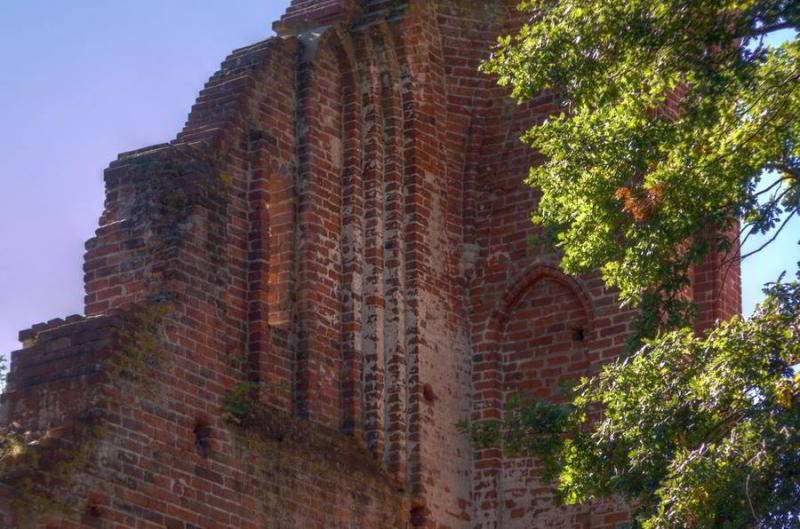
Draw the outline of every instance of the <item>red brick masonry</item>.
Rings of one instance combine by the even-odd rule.
[[[543,94],[520,107],[476,69],[498,35],[519,23],[510,3],[488,0],[296,0],[275,27],[279,36],[232,53],[203,89],[184,129],[173,142],[121,155],[106,171],[106,207],[85,257],[86,315],[48,322],[21,333],[25,348],[15,352],[0,425],[37,442],[0,460],[0,527],[83,529],[364,529],[421,527],[442,529],[613,528],[626,520],[625,507],[612,501],[568,509],[554,505],[549,488],[538,481],[535,461],[505,458],[493,451],[474,452],[455,426],[460,419],[497,419],[511,393],[558,399],[560,382],[589,372],[621,351],[631,317],[595,275],[571,279],[557,270],[557,257],[533,240],[538,232],[528,219],[539,195],[521,182],[537,155],[518,140],[519,133],[555,110],[553,94]],[[724,275],[713,261],[697,274],[695,288],[708,322],[738,311],[738,268]]]

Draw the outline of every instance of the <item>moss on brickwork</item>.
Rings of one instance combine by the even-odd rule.
[[[342,470],[350,472],[358,470],[392,481],[381,462],[369,457],[363,447],[359,447],[354,438],[322,425],[293,417],[286,413],[263,403],[258,396],[261,384],[254,382],[243,382],[234,387],[224,398],[224,420],[237,429],[236,433],[247,447],[258,448],[261,441],[276,442],[286,442],[293,448],[307,453],[326,461],[326,466],[319,469],[338,467]]]
[[[71,516],[77,514],[79,500],[69,494],[76,470],[85,467],[91,456],[102,433],[97,412],[89,411],[80,414],[66,426],[52,429],[44,433],[22,432],[17,424],[0,430],[0,486],[10,491],[9,500],[10,511],[19,529],[31,528],[45,515]],[[65,491],[64,495],[55,491]]]
[[[234,387],[225,397],[223,404],[225,413],[224,418],[228,423],[244,427],[251,426],[257,418],[258,409],[260,404],[257,399],[257,395],[260,388],[260,384],[256,382],[242,382]]]
[[[370,457],[354,438],[322,425],[293,417],[262,402],[258,396],[263,394],[263,384],[248,381],[240,383],[229,391],[224,400],[224,418],[231,427],[239,459],[258,462],[257,475],[266,476],[275,483],[286,481],[298,484],[304,479],[311,479],[310,486],[319,479],[338,488],[337,493],[354,500],[349,513],[354,527],[371,516],[370,509],[377,509],[387,528],[408,527],[409,495],[405,485],[391,477],[381,462]],[[303,493],[302,488],[284,491],[280,487],[268,486],[259,490],[262,511],[272,520],[284,520],[287,525],[293,525],[292,516],[293,503],[298,495]],[[315,496],[314,501],[322,502],[327,500]]]
[[[26,431],[16,423],[6,428],[0,428],[0,487],[10,491],[9,508],[18,528],[36,527],[37,522],[48,515],[70,518],[78,516],[84,499],[73,494],[75,474],[90,465],[104,431],[101,425],[105,409],[120,404],[120,396],[115,392],[108,392],[102,400],[96,401],[87,393],[84,411],[71,416],[65,425],[42,432]],[[152,388],[153,369],[161,368],[165,357],[163,339],[163,322],[171,307],[168,303],[148,303],[123,315],[124,324],[115,331],[115,353],[105,361],[104,371],[108,385],[115,386],[123,377],[146,389]]]
[[[171,305],[167,303],[157,303],[153,302],[140,307],[128,316],[129,324],[118,330],[116,335],[119,351],[110,361],[108,373],[112,381],[121,376],[149,384],[152,380],[149,375],[152,369],[160,367],[165,358],[162,334],[164,317],[171,311]]]

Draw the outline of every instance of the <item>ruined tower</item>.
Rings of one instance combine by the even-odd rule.
[[[232,53],[201,92],[185,127],[172,142],[122,154],[105,172],[106,202],[96,235],[85,244],[85,314],[38,324],[20,334],[24,348],[15,352],[0,419],[10,446],[0,462],[0,526],[72,529],[377,529],[422,527],[439,529],[612,528],[627,518],[624,507],[613,500],[573,509],[556,506],[530,459],[507,459],[492,450],[474,451],[455,425],[460,419],[497,419],[511,393],[558,399],[559,382],[588,373],[621,352],[632,313],[621,311],[597,275],[569,278],[557,269],[557,256],[531,241],[537,230],[528,220],[538,195],[521,182],[538,155],[518,140],[519,133],[555,110],[553,94],[543,94],[520,107],[476,68],[498,35],[515,27],[517,14],[505,0],[295,0],[275,27],[277,36]],[[706,322],[739,311],[738,272],[728,275],[724,290],[718,268],[711,262],[696,274],[694,289]]]

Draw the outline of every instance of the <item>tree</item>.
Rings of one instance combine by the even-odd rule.
[[[637,525],[649,528],[722,527],[800,527],[800,381],[791,368],[800,361],[800,289],[796,282],[770,284],[768,297],[751,319],[733,318],[700,338],[691,331],[691,304],[684,298],[691,268],[714,251],[738,258],[737,247],[755,233],[777,235],[800,210],[800,43],[795,35],[778,46],[766,44],[772,32],[800,27],[800,4],[794,0],[528,0],[519,6],[530,18],[515,35],[502,38],[493,56],[482,66],[523,101],[547,89],[558,95],[563,112],[533,126],[523,138],[546,156],[546,162],[530,170],[529,183],[543,192],[534,220],[549,229],[563,255],[562,268],[575,274],[599,268],[608,284],[618,288],[621,301],[641,307],[637,336],[629,353],[577,387],[571,404],[512,401],[501,423],[464,424],[478,445],[501,444],[507,452],[542,457],[565,502],[575,503],[612,494],[622,495],[632,507]]]
[[[660,307],[669,324],[683,317],[681,294],[688,282],[688,270],[712,251],[728,252],[735,243],[727,233],[743,220],[741,242],[757,232],[779,231],[800,209],[800,44],[796,37],[779,46],[768,46],[764,41],[773,31],[800,26],[800,3],[790,0],[560,0],[529,0],[519,6],[531,17],[516,35],[505,37],[484,67],[522,101],[544,90],[556,90],[563,111],[530,129],[524,139],[546,156],[546,162],[530,171],[529,183],[544,193],[534,219],[555,231],[565,270],[574,274],[600,268],[607,283],[619,288],[622,301]]]

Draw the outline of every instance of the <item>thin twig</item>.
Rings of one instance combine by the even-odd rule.
[[[746,482],[746,495],[751,512],[753,517],[753,521],[756,522],[757,520],[757,516],[754,509],[751,499],[750,494],[750,487],[749,489],[751,474],[748,473],[747,479]]]
[[[779,236],[781,232],[794,215],[799,211],[794,209],[787,217],[775,233],[772,238],[763,244],[755,250],[751,251],[746,254],[742,255],[741,260],[743,260],[759,252],[774,241]]]

